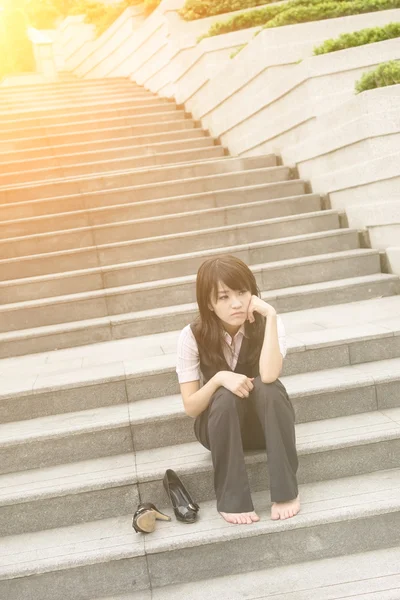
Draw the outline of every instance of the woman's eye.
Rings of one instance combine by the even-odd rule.
[[[247,290],[241,290],[240,289],[239,294],[243,295],[247,293]]]
[[[228,298],[228,296],[226,295],[222,296],[218,299],[220,300],[224,300]]]

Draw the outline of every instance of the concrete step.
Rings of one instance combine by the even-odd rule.
[[[56,275],[45,275],[0,282],[0,303],[8,304],[15,302],[75,293],[121,285],[128,285],[166,278],[183,276],[195,272],[202,261],[212,256],[227,254],[233,254],[244,260],[248,265],[318,255],[324,253],[354,250],[359,247],[357,230],[336,230],[332,232],[326,232],[277,240],[223,248],[217,251],[213,250],[184,254],[162,259],[155,259],[87,269],[82,268],[77,271],[63,273],[59,271]],[[28,268],[27,273],[32,272]]]
[[[2,380],[0,410],[0,422],[14,421],[46,415],[138,401],[152,398],[152,406],[157,407],[156,396],[164,397],[166,393],[177,394],[179,389],[175,372],[175,358],[177,342],[180,330],[171,332],[111,341],[4,359],[0,360],[0,372]],[[398,319],[399,297],[393,296],[321,307],[287,313],[281,315],[288,336],[289,350],[284,366],[287,371],[287,361],[308,344],[314,343],[313,332],[326,333],[326,341],[332,340],[334,331],[352,341],[351,334],[355,333],[358,338],[363,331],[372,341],[371,332],[394,331]],[[362,357],[356,352],[363,351],[367,363],[365,367],[370,385],[383,375],[381,393],[363,393],[364,400],[378,398],[380,407],[384,406],[388,408],[398,406],[398,388],[391,385],[397,376],[396,363],[389,359],[378,364],[371,362],[370,354],[354,344],[344,356],[344,366],[353,364],[357,372],[364,368]],[[325,366],[310,365],[310,370],[314,371],[311,380],[306,373],[296,377],[300,385],[289,384],[291,397],[303,389],[323,389],[318,371],[331,367],[327,360]],[[334,410],[345,410],[344,405],[340,400],[340,393],[349,376],[342,371],[339,378],[332,374],[338,390],[330,408],[325,406],[327,416],[338,416]],[[309,415],[308,406],[312,413],[312,403],[309,399],[301,411]],[[360,403],[365,411],[372,410],[377,406]],[[354,395],[354,402],[346,405],[348,411],[359,402]],[[360,376],[359,385],[365,384],[365,378]],[[16,377],[21,371],[25,374],[24,378]],[[135,408],[135,415],[141,415],[140,410]],[[285,385],[290,375],[284,375]],[[383,355],[386,350],[382,344]]]
[[[43,106],[47,108],[47,112],[52,112],[52,106],[54,105],[55,110],[64,109],[65,113],[67,103],[71,103],[72,112],[80,112],[80,106],[79,99],[81,99],[82,104],[97,103],[99,98],[103,98],[103,105],[108,100],[108,106],[114,102],[117,103],[133,98],[135,102],[141,100],[143,104],[149,99],[164,105],[172,101],[168,99],[161,99],[149,92],[137,87],[127,85],[110,87],[106,86],[94,88],[84,88],[72,90],[66,90],[51,94],[46,93],[34,95],[16,95],[0,96],[0,115],[3,120],[6,114],[12,119],[27,118],[32,117],[36,114],[44,116],[43,110]]]
[[[200,148],[196,147],[173,152],[154,154],[150,156],[134,156],[131,158],[117,158],[103,162],[97,162],[82,164],[78,162],[67,166],[49,165],[43,168],[34,170],[20,170],[16,172],[0,175],[0,186],[5,186],[9,184],[22,184],[37,181],[49,180],[104,173],[106,171],[117,171],[147,167],[150,168],[172,164],[184,163],[195,160],[208,160],[221,158],[226,154],[222,146],[210,145],[204,148]]]
[[[50,148],[47,155],[29,158],[24,157],[24,166],[21,161],[23,153],[16,153],[18,156],[13,155],[13,160],[6,162],[2,162],[2,169],[4,174],[13,172],[17,173],[23,170],[29,170],[42,169],[52,167],[64,167],[77,164],[81,165],[89,163],[101,163],[104,170],[118,170],[119,161],[135,158],[140,156],[148,158],[154,155],[199,148],[212,147],[216,145],[212,138],[205,136],[199,136],[190,138],[156,143],[144,145],[120,145],[116,142],[113,148],[81,152],[75,150],[73,154],[51,154]]]
[[[275,164],[275,158],[271,160],[267,157],[236,158],[226,157],[215,160],[193,161],[176,165],[157,166],[152,168],[140,168],[101,174],[92,174],[74,177],[0,187],[0,204],[6,204],[31,200],[44,200],[68,203],[67,197],[96,193],[95,199],[103,197],[103,201],[90,202],[88,196],[85,196],[85,208],[143,200],[161,199],[194,193],[212,191],[233,187],[253,185],[269,182],[271,175],[271,163]],[[302,187],[301,193],[305,193],[303,180],[293,180],[294,184]]]
[[[42,364],[33,362],[32,358],[39,359],[40,355],[2,360],[1,364],[5,370],[2,375],[3,385],[0,397],[0,420],[1,424],[81,411],[90,411],[117,406],[116,413],[127,416],[122,407],[129,403],[129,420],[134,436],[136,451],[146,450],[194,441],[193,432],[193,420],[185,415],[180,394],[141,400],[126,392],[123,366],[124,361],[128,364],[134,359],[143,359],[143,353],[156,356],[156,350],[146,345],[142,353],[136,344],[131,344],[131,355],[117,354],[115,363],[106,362],[104,355],[92,356],[92,364],[78,364],[77,359]],[[400,407],[400,358],[396,358],[312,372],[312,377],[307,373],[280,377],[287,389],[296,413],[296,424],[372,411]],[[15,376],[21,369],[23,364],[27,379],[35,377],[34,388],[26,388],[26,380],[15,381]],[[119,374],[116,369],[118,360],[120,364]],[[8,387],[14,378],[14,388]],[[94,348],[98,353],[101,345]],[[287,321],[287,315],[282,318]]]
[[[238,221],[236,214],[243,211],[242,222],[265,219],[317,211],[321,209],[320,196],[307,194],[252,202],[251,193],[245,204],[238,202],[238,194],[233,189],[233,195],[224,206],[217,206],[213,196],[199,199],[188,195],[188,202],[182,202],[182,198],[128,203],[84,210],[79,210],[21,219],[0,221],[0,234],[4,239],[51,232],[60,232],[85,227],[113,227],[132,222],[140,222],[145,237],[159,235],[160,223],[187,217],[194,221],[184,231],[215,226],[228,225]],[[273,168],[266,174],[271,183],[285,182],[289,173],[288,169],[281,167]],[[173,223],[170,230],[164,226],[161,232],[169,231],[173,233],[175,229]],[[7,204],[4,211],[0,210],[0,219],[4,212],[9,213]],[[221,199],[221,195],[216,196]]]
[[[0,332],[6,332],[103,317],[141,311],[144,306],[148,310],[195,302],[196,298],[195,287],[195,273],[179,277],[174,276],[169,279],[153,280],[124,286],[119,280],[109,282],[116,283],[118,287],[102,288],[102,276],[97,274],[97,289],[84,292],[1,305],[0,310]],[[365,276],[380,273],[380,258],[378,250],[358,249],[341,252],[255,265],[251,267],[257,281],[258,287],[263,291],[281,290],[285,288],[331,281],[337,279]]]
[[[128,405],[112,407],[8,424],[9,434],[4,435],[5,426],[0,426],[0,452],[5,472],[0,477],[0,521],[2,534],[6,536],[64,526],[126,514],[138,503],[139,493],[142,501],[152,501],[158,506],[168,506],[168,500],[163,489],[162,480],[166,468],[172,468],[181,474],[198,503],[214,499],[212,465],[209,452],[200,445],[192,433],[192,441],[172,446],[133,451],[131,437],[134,433],[135,423],[130,421]],[[400,407],[316,421],[296,425],[296,436],[299,459],[298,482],[302,484],[368,473],[383,469],[400,467],[398,451],[400,444]],[[253,492],[269,489],[264,449],[246,453],[246,463]],[[106,427],[109,435],[103,446],[103,455],[100,446]],[[42,456],[45,445],[51,458]],[[117,441],[122,451],[116,455]],[[114,444],[110,443],[111,428]],[[26,471],[20,468],[26,462]]]
[[[51,350],[79,346],[128,338],[151,335],[155,328],[149,321],[156,316],[158,320],[156,332],[160,330],[158,323],[164,323],[161,331],[170,331],[177,326],[176,313],[182,313],[179,325],[182,328],[193,315],[193,305],[182,305],[178,307],[168,307],[164,309],[150,310],[96,318],[33,328],[0,334],[0,356],[4,358],[24,354],[45,352]],[[378,294],[382,301],[391,299],[381,297],[398,293],[399,278],[395,276],[378,274],[374,277],[339,280],[335,282],[322,283],[273,291],[262,295],[263,299],[274,304],[279,312],[289,311],[310,306],[320,307],[329,303],[332,310],[335,304],[349,301],[349,295],[358,300],[373,299]],[[348,364],[347,352],[342,348],[331,353],[325,352],[314,364],[312,351],[293,357],[286,362],[285,373],[289,374],[327,368],[332,358],[334,367]],[[389,327],[367,329],[374,334],[392,338],[386,344],[372,341],[367,343],[365,350],[368,356],[368,347],[371,346],[372,360],[391,358],[397,356],[398,336],[398,324],[389,319]],[[155,385],[149,388],[157,391],[158,395],[165,393],[168,385],[171,393],[176,393],[177,388],[175,375],[173,369],[155,377]],[[166,366],[171,367],[171,359],[165,356]],[[171,312],[175,318],[169,320]],[[356,356],[359,349],[356,345]]]
[[[286,566],[225,576],[183,584],[169,586],[104,598],[95,600],[175,600],[181,598],[188,600],[204,600],[204,598],[223,600],[346,600],[354,599],[365,600],[397,600],[400,596],[400,547],[396,547],[295,564]]]
[[[17,94],[24,96],[28,93],[38,93],[51,92],[59,90],[62,91],[66,89],[74,89],[91,88],[94,92],[99,87],[105,87],[122,86],[126,84],[132,87],[136,87],[143,88],[125,77],[110,77],[110,78],[77,79],[51,82],[47,83],[36,83],[30,86],[24,85],[11,85],[0,87],[0,95]]]
[[[215,161],[205,161],[202,165],[203,178],[199,177],[192,163],[152,168],[154,179],[161,179],[155,184],[147,183],[146,171],[140,168],[135,170],[139,184],[123,188],[100,190],[33,200],[7,202],[9,195],[3,194],[3,202],[0,206],[0,223],[40,217],[71,213],[89,210],[96,214],[118,211],[120,206],[136,206],[136,214],[143,216],[153,216],[167,212],[181,212],[185,210],[198,210],[243,203],[279,199],[296,195],[304,195],[304,182],[300,180],[288,180],[291,171],[286,167],[277,167],[265,161],[264,165],[260,162],[229,162],[229,157]],[[133,178],[132,170],[119,172],[103,174],[107,179],[115,176],[122,182]],[[261,183],[254,185],[240,185],[250,169]],[[179,180],[174,179],[184,168],[188,177],[185,181],[184,189]],[[183,193],[188,184],[200,191],[190,194]],[[238,175],[233,168],[230,174],[227,166],[244,168]],[[200,188],[200,180],[204,180],[205,191]],[[75,178],[67,183],[82,183]],[[213,178],[217,189],[212,189]],[[167,195],[163,197],[162,192],[164,188]],[[15,187],[10,194],[16,194]],[[167,182],[162,186],[163,177]],[[37,189],[36,183],[30,184]]]
[[[140,592],[169,585],[257,570],[261,567],[270,569],[312,559],[320,560],[340,555],[384,549],[398,545],[400,541],[398,523],[400,515],[399,487],[400,483],[400,469],[378,472],[300,486],[304,506],[297,517],[288,521],[272,522],[269,518],[269,504],[264,491],[253,494],[255,505],[262,521],[249,527],[236,527],[224,523],[216,511],[214,502],[202,503],[199,520],[188,529],[184,524],[158,522],[156,531],[149,537],[138,536],[131,528],[131,513],[120,517],[41,532],[3,538],[0,593],[9,600],[19,600],[31,594],[44,600],[83,600],[91,597]]]
[[[284,217],[284,220],[271,222],[267,220],[251,223],[245,223],[200,231],[154,237],[94,247],[90,246],[55,252],[11,258],[0,260],[0,281],[30,276],[109,266],[132,262],[132,256],[136,261],[165,258],[180,254],[184,245],[186,253],[206,251],[211,248],[215,250],[247,244],[249,239],[254,239],[256,243],[265,241],[273,245],[277,239],[279,244],[284,243],[287,238],[339,229],[339,215],[334,211],[319,211],[312,214],[298,215],[294,217]],[[282,241],[282,233],[285,237]],[[28,249],[32,250],[32,244]]]
[[[61,96],[64,94],[70,94],[83,92],[95,94],[104,89],[117,91],[131,89],[138,91],[146,91],[143,87],[126,78],[117,80],[118,79],[82,79],[73,81],[51,82],[44,84],[37,83],[29,85],[15,86],[0,86],[0,99],[6,99],[13,98],[22,100],[38,98],[39,100],[43,97]]]
[[[88,157],[90,161],[102,152],[117,153],[123,150],[129,152],[133,149],[141,149],[145,152],[156,145],[170,144],[198,139],[210,139],[202,129],[190,129],[167,133],[151,134],[144,137],[117,137],[106,140],[83,142],[54,146],[47,146],[10,152],[0,152],[0,164],[12,162],[12,164],[19,163],[21,159],[31,161],[52,160],[62,157],[67,164],[71,161],[75,161],[75,156],[81,156],[84,163]]]
[[[11,97],[0,99],[0,113],[4,114],[8,111],[17,111],[35,109],[39,101],[41,106],[49,110],[61,108],[65,109],[68,105],[78,107],[83,103],[90,103],[93,99],[93,90],[75,90],[74,92],[68,93],[62,92],[52,97],[45,93],[42,98],[25,96],[17,99]],[[101,95],[103,99],[107,99],[109,104],[121,100],[139,99],[144,100],[148,97],[155,97],[147,90],[128,87],[122,90],[119,89],[115,90],[108,88],[102,90]]]
[[[327,305],[340,304],[344,302],[359,301],[379,297],[391,296],[400,292],[400,282],[398,276],[378,273],[374,275],[354,277],[350,279],[343,279],[315,284],[310,284],[285,288],[261,293],[262,298],[273,305],[280,312],[286,312]],[[149,309],[117,316],[110,316],[111,334],[114,338],[122,337],[150,335],[162,331],[171,331],[183,326],[195,318],[198,312],[196,302],[182,305],[155,309]],[[98,332],[98,323],[94,330]]]
[[[205,236],[214,241],[219,233],[232,244],[238,244],[246,242],[238,232],[232,231],[235,225],[243,225],[238,214],[227,207],[223,209],[211,209],[203,214],[200,212],[195,214],[196,221],[189,220],[192,213],[182,213],[178,216],[168,216],[168,235],[164,235],[165,227],[165,219],[156,218],[147,220],[141,219],[107,225],[87,226],[62,231],[15,237],[0,241],[0,258],[6,259],[74,249],[76,247],[87,248],[115,244],[123,245],[124,241],[140,245],[141,250],[147,249],[149,240],[157,240],[153,252],[148,255],[149,259],[159,255],[159,247],[172,239],[173,254],[178,253],[176,235],[196,236],[194,251],[204,246],[203,241]],[[247,222],[247,226],[252,225],[253,241],[261,241],[262,230],[268,239],[280,238],[283,232],[282,228],[287,225],[286,236],[315,232],[319,220],[326,229],[338,228],[338,214],[333,211],[324,211],[324,215],[309,211],[301,214]],[[215,217],[220,222],[214,224],[209,221],[214,214],[210,211],[215,211]],[[216,242],[213,248],[223,247],[223,242]],[[134,254],[135,259],[148,258],[145,256]],[[309,215],[310,223],[305,223],[305,214]],[[126,260],[132,260],[131,253]],[[229,225],[224,224],[228,217]],[[124,260],[121,251],[120,260]]]
[[[39,126],[43,128],[65,124],[72,122],[74,123],[90,121],[94,119],[105,120],[112,119],[116,117],[134,117],[144,113],[156,113],[177,110],[176,105],[168,100],[155,98],[146,99],[143,103],[136,102],[128,107],[119,107],[118,103],[113,107],[102,108],[97,110],[93,110],[90,114],[86,111],[80,111],[78,107],[68,113],[63,114],[49,115],[22,113],[16,119],[16,115],[11,118],[2,118],[0,113],[0,121],[2,130],[18,130],[22,128],[30,129]]]
[[[28,118],[35,117],[39,119],[58,116],[63,120],[71,110],[71,114],[78,113],[80,114],[85,113],[91,115],[95,112],[100,111],[105,111],[111,109],[117,111],[127,108],[133,108],[139,105],[143,105],[144,102],[149,105],[156,103],[164,103],[172,102],[168,99],[164,99],[151,94],[145,97],[141,95],[128,99],[114,99],[112,103],[107,99],[103,99],[101,95],[84,99],[80,104],[73,107],[64,104],[50,109],[46,106],[39,104],[27,107],[20,106],[6,111],[2,110],[0,114],[0,122],[10,119]]]
[[[150,112],[145,109],[134,116],[116,116],[104,119],[87,119],[74,121],[72,118],[69,123],[44,126],[37,126],[30,128],[21,127],[17,129],[7,129],[0,131],[0,140],[12,143],[13,141],[22,138],[47,137],[59,136],[65,134],[88,133],[94,130],[118,127],[150,124],[182,119],[186,118],[185,111],[176,108],[173,104],[163,106],[160,112]]]
[[[176,132],[187,129],[193,129],[197,127],[196,122],[188,118],[185,119],[167,121],[151,124],[106,128],[100,128],[84,133],[67,133],[59,135],[28,137],[12,140],[5,141],[0,140],[0,152],[14,151],[44,147],[63,145],[75,145],[84,142],[102,142],[113,139],[123,137],[135,138],[134,137]]]

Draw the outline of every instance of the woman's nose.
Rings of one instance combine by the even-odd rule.
[[[241,307],[241,301],[239,297],[235,296],[232,299],[232,307]]]

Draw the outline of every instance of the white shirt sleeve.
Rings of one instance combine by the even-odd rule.
[[[178,340],[177,353],[177,363],[176,370],[180,384],[201,379],[199,353],[197,344],[190,326],[188,324],[181,332]]]

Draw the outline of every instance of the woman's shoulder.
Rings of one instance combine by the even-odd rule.
[[[181,330],[178,343],[191,342],[197,343],[196,342],[195,337],[193,333],[192,324],[188,324]]]
[[[192,330],[190,324],[182,329],[178,339],[178,355],[189,355],[193,356],[198,354],[198,345]]]

